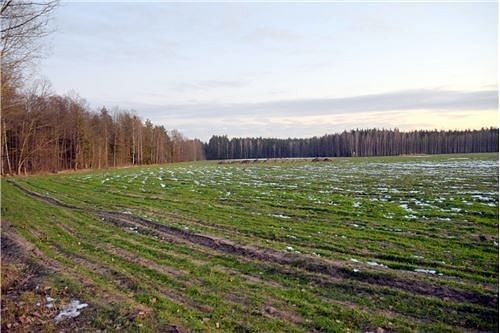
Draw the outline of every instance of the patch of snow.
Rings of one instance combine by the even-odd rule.
[[[138,233],[138,232],[137,228],[138,229],[135,225],[135,227],[128,227],[124,230],[128,231]]]
[[[399,205],[401,206],[400,207],[407,211],[408,212],[412,213],[413,211],[414,213],[413,209],[410,208],[407,203],[403,203]]]
[[[57,323],[66,318],[74,318],[80,315],[80,310],[88,306],[88,304],[84,303],[80,303],[80,301],[78,300],[71,300],[71,302],[64,307],[55,318],[55,322]]]
[[[272,216],[284,219],[289,219],[292,217],[284,215],[280,214],[272,214]]]
[[[471,197],[479,200],[480,201],[484,201],[482,202],[487,201],[485,202],[489,201],[493,201],[493,199],[489,197],[487,197],[480,195],[472,195]]]
[[[387,267],[386,265],[380,264],[376,262],[372,261],[367,262],[367,264],[371,266]]]
[[[417,272],[431,274],[436,274],[436,271],[435,270],[419,269],[415,269],[415,272]]]
[[[53,308],[54,306],[53,301],[55,301],[55,299],[49,296],[46,296],[46,303],[47,301],[46,307],[49,308]],[[38,302],[37,305],[39,304]]]

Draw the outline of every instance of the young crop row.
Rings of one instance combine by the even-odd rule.
[[[82,322],[87,319],[89,327],[134,326],[148,330],[301,331],[367,331],[379,329],[394,331],[443,331],[472,330],[493,331],[498,328],[498,154],[471,154],[416,157],[334,159],[327,162],[315,163],[300,161],[240,164],[192,163],[85,173],[19,178],[3,183],[3,224],[7,220],[10,230],[5,236],[37,248],[49,272],[46,280],[58,287],[72,285],[72,291],[91,306],[82,310]],[[129,320],[110,320],[99,316],[85,317],[85,312],[110,313]]]

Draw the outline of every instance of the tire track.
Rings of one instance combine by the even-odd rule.
[[[161,238],[178,240],[206,247],[227,254],[283,265],[290,266],[314,273],[319,273],[336,278],[349,279],[381,286],[402,290],[410,293],[452,300],[459,302],[468,302],[490,307],[498,307],[498,296],[481,294],[415,279],[413,274],[407,274],[406,279],[382,273],[378,274],[366,272],[361,273],[353,273],[351,268],[340,263],[307,256],[280,252],[272,249],[264,249],[250,246],[240,245],[225,239],[196,233],[163,224],[125,213],[78,207],[64,203],[54,198],[31,191],[13,181],[8,181],[26,194],[50,204],[90,213],[105,221],[120,227],[141,227],[147,233],[153,234]]]

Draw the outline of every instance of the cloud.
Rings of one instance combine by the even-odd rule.
[[[231,136],[263,136],[286,137],[290,136],[303,137],[332,133],[353,128],[371,128],[430,129],[478,128],[497,125],[498,94],[496,90],[474,91],[455,91],[436,89],[402,91],[337,98],[302,99],[252,103],[227,104],[209,103],[201,103],[166,105],[139,104],[135,103],[124,104],[120,103],[123,107],[133,108],[144,118],[149,118],[155,123],[164,125],[168,128],[177,128],[190,137],[197,137],[206,141],[212,134],[227,134]]]
[[[376,16],[365,15],[359,19],[354,20],[350,22],[349,29],[355,32],[366,33],[391,33],[396,30],[400,30],[403,28],[400,26],[396,26],[388,21],[383,20]]]
[[[146,6],[132,3],[119,3],[112,4],[108,2],[97,3],[85,2],[78,3],[65,1],[59,9],[59,13],[55,19],[57,27],[54,37],[59,39],[55,50],[67,59],[83,59],[93,64],[102,62],[111,59],[111,64],[117,60],[132,61],[144,61],[144,56],[148,55],[150,63],[153,57],[157,61],[165,59],[189,60],[186,56],[178,52],[181,45],[172,34],[166,34],[162,32],[164,28],[162,14],[173,14],[166,12],[166,7],[159,4]],[[101,12],[96,16],[96,11]],[[143,17],[148,17],[147,22]],[[74,47],[75,43],[79,46]]]
[[[157,118],[156,122],[162,123],[168,128],[176,128],[189,137],[196,137],[206,141],[214,134],[219,135],[226,134],[230,137],[278,137],[282,138],[293,137],[309,137],[322,135],[328,133],[334,133],[357,128],[398,128],[402,130],[425,129],[477,129],[483,127],[495,126],[498,120],[497,111],[493,110],[447,111],[437,112],[430,110],[412,110],[409,115],[409,111],[375,112],[361,112],[352,114],[285,116],[275,116],[243,117],[236,115],[230,115],[215,117],[185,118],[181,119],[171,118],[167,115]]]
[[[458,91],[423,89],[421,90],[411,90],[337,98],[325,98],[289,100],[253,103],[224,104],[207,103],[203,104],[151,105],[144,104],[132,106],[140,110],[144,110],[152,117],[161,114],[168,114],[175,118],[217,117],[222,115],[255,116],[284,116],[349,114],[362,112],[420,110],[441,110],[452,111],[498,109],[498,94],[497,90],[471,91]]]
[[[302,39],[300,35],[290,30],[272,27],[263,27],[256,29],[251,33],[243,37],[244,42],[261,42],[265,41],[283,43],[293,43],[298,41]]]
[[[171,90],[178,91],[204,90],[217,89],[221,88],[225,89],[230,88],[240,88],[246,86],[249,82],[241,80],[200,80],[202,81],[188,82],[180,82],[173,84],[170,88]]]

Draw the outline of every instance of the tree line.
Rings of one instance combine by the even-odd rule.
[[[226,136],[212,136],[204,146],[206,158],[211,160],[230,159],[275,158],[306,157],[319,157],[323,156],[334,157],[369,156],[401,155],[412,154],[437,154],[491,152],[498,152],[499,133],[498,128],[485,128],[478,130],[417,130],[405,132],[396,129],[392,130],[380,129],[356,130],[346,131],[336,134],[330,134],[319,137],[278,139],[279,138],[234,138],[230,139]]]
[[[187,139],[179,132],[175,130],[168,132],[163,126],[153,125],[150,120],[143,121],[131,111],[116,110],[112,113],[104,107],[97,112],[92,111],[79,96],[63,96],[46,94],[42,85],[21,94],[13,90],[8,97],[4,89],[4,94],[10,105],[2,107],[2,174],[24,174],[43,171],[53,172],[69,169],[96,169],[131,165],[154,164],[205,159],[201,141]]]

